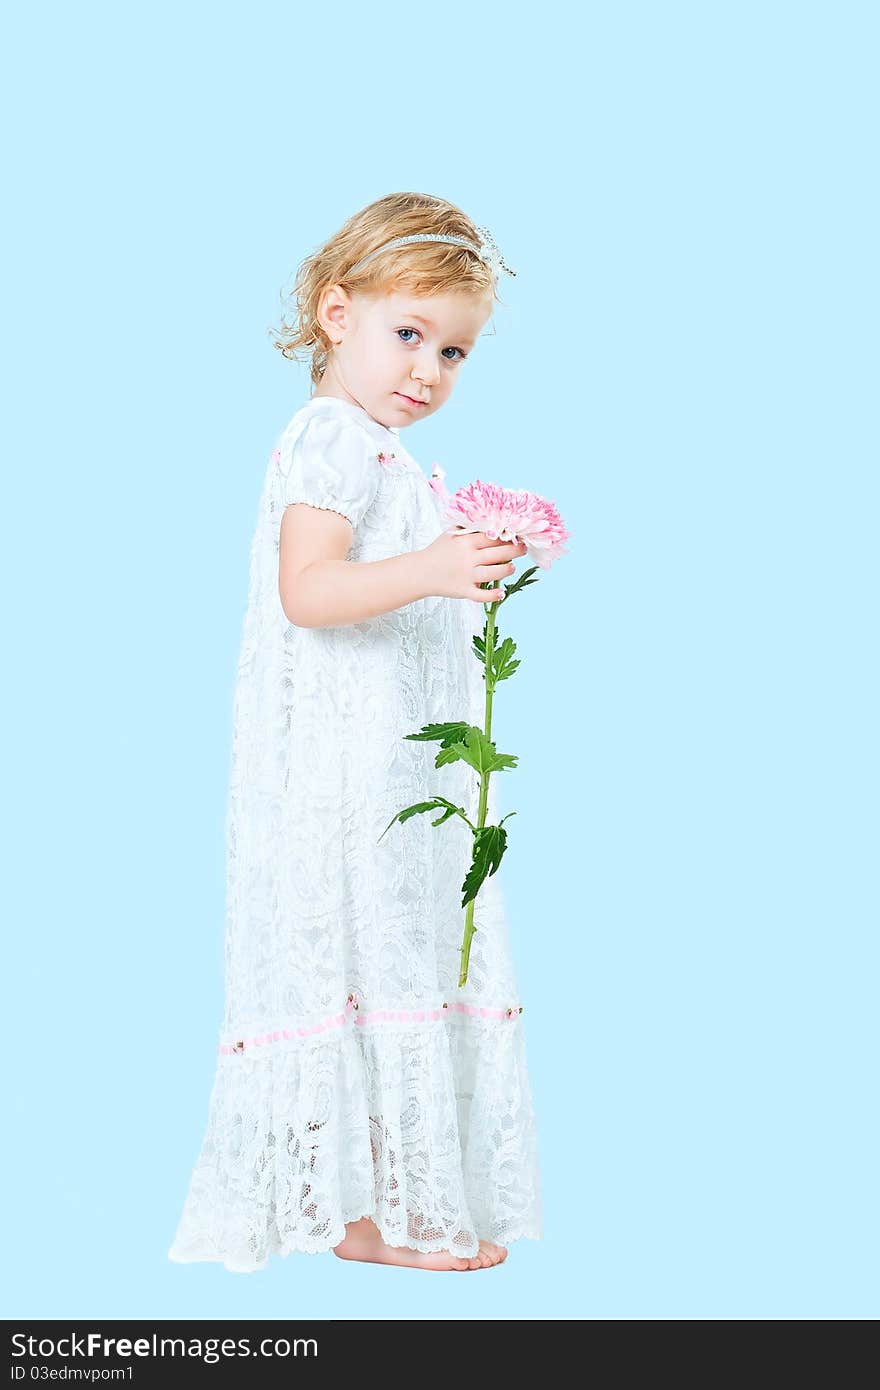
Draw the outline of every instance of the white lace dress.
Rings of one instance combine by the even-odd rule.
[[[278,593],[279,530],[283,509],[295,501],[340,511],[353,523],[350,561],[372,561],[423,547],[442,532],[438,501],[425,474],[390,430],[352,402],[314,396],[291,418],[269,460],[251,553],[248,598],[235,691],[228,813],[224,1012],[206,1129],[169,1257],[176,1261],[219,1261],[236,1273],[262,1269],[272,1254],[327,1252],[345,1237],[344,1224],[369,1214],[388,1244],[473,1255],[480,1237],[502,1243],[543,1235],[536,1132],[524,1051],[523,1022],[498,871],[486,879],[477,898],[467,986],[457,986],[464,921],[460,890],[470,861],[471,832],[458,816],[434,828],[435,814],[418,814],[382,833],[397,811],[439,793],[477,815],[478,777],[463,761],[434,769],[439,743],[404,740],[427,723],[462,720],[483,725],[485,692],[471,637],[483,628],[484,606],[471,600],[429,597],[366,621],[334,628],[298,628],[286,620]],[[488,821],[498,821],[497,773],[490,784]]]

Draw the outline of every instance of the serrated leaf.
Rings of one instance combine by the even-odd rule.
[[[524,571],[513,584],[504,584],[505,594],[505,599],[500,601],[503,602],[513,594],[521,590],[529,584],[538,582],[536,579],[532,578],[540,568],[540,566],[532,566]]]
[[[459,745],[461,758],[481,774],[488,768],[495,751],[495,746],[486,736],[483,730],[477,726],[470,726],[464,740],[463,744]]]
[[[445,765],[462,759],[480,770],[473,760],[474,755],[471,751],[475,740],[485,739],[479,727],[462,723],[455,726],[459,731],[458,740],[445,742],[435,759],[435,767],[439,768]]]
[[[432,800],[413,804],[395,815],[380,836],[378,843],[397,820],[403,823],[414,815],[443,807],[444,811],[443,815],[432,821],[432,825],[437,826],[454,815],[460,815],[469,826],[471,824],[463,808],[441,796],[435,796]]]
[[[465,742],[454,745],[460,759],[472,767],[477,773],[482,774],[487,759],[481,741],[469,735]],[[483,743],[486,739],[482,735]],[[478,731],[481,735],[483,731]]]
[[[439,740],[445,746],[462,738],[465,732],[470,726],[463,721],[444,723],[433,723],[422,726],[421,731],[403,736],[408,740],[421,741],[434,741]]]
[[[494,679],[496,683],[511,676],[521,663],[519,659],[509,663],[495,673]]]
[[[455,743],[441,749],[436,756],[435,761],[435,768],[439,768],[443,766],[461,760],[461,751],[464,745],[460,743]]]
[[[511,755],[495,753],[486,771],[498,771],[516,767],[518,760],[518,755]]]
[[[420,813],[437,809],[441,803],[436,798],[429,801],[416,803],[396,813],[380,836],[378,842],[380,841],[395,822],[400,821],[401,824],[411,817]]]
[[[517,668],[520,663],[519,659],[512,660],[516,645],[512,638],[506,637],[492,653],[491,663],[493,687],[501,680],[508,678]]]
[[[502,826],[489,825],[478,829],[474,834],[471,865],[462,886],[463,896],[461,906],[466,907],[467,903],[476,897],[484,880],[496,872],[506,848],[507,834]]]
[[[439,752],[435,760],[436,767],[459,760],[464,761],[480,775],[486,772],[502,770],[516,766],[517,755],[499,754],[493,741],[486,738],[484,731],[477,726],[468,726],[464,740],[450,745]]]

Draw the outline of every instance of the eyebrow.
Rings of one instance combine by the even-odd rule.
[[[413,312],[406,311],[403,316],[408,317],[422,323],[431,329],[437,327],[431,320]],[[464,336],[462,340],[468,342],[473,345],[475,339]]]

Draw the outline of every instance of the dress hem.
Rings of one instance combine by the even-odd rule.
[[[313,1255],[330,1253],[345,1237],[345,1225],[366,1218],[373,1220],[384,1243],[393,1248],[409,1248],[422,1253],[436,1253],[446,1251],[455,1257],[465,1259],[472,1258],[476,1251],[458,1254],[440,1241],[409,1245],[407,1241],[390,1239],[376,1220],[376,1211],[375,1209],[344,1216],[341,1234],[336,1229],[320,1244],[313,1247],[292,1244],[270,1250],[266,1259],[253,1265],[243,1265],[230,1262],[228,1257],[218,1252],[206,1253],[175,1253],[177,1247],[173,1244],[166,1257],[171,1261],[180,1264],[205,1263],[221,1263],[228,1272],[246,1274],[259,1272],[267,1268],[272,1261],[272,1257],[283,1259],[294,1253]],[[506,1234],[503,1239],[487,1236],[476,1238],[491,1240],[495,1243],[507,1246],[517,1240],[527,1239],[539,1242],[543,1240],[543,1233],[540,1228],[533,1226],[524,1226],[511,1233]]]

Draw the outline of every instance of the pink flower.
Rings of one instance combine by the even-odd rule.
[[[543,569],[548,569],[553,560],[566,553],[563,542],[570,537],[554,504],[543,497],[525,490],[513,490],[478,480],[458,490],[451,498],[444,498],[445,508],[443,519],[449,523],[447,529],[483,533],[494,539],[525,542],[530,557]]]
[[[378,462],[384,466],[388,466],[396,457],[394,452],[389,453],[381,450],[377,455]]]

